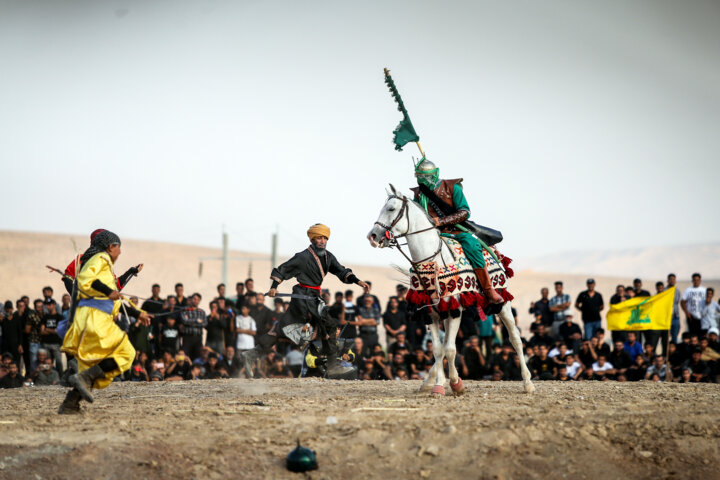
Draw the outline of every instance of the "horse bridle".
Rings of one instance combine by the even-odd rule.
[[[441,252],[444,243],[440,237],[439,241],[439,245],[437,250],[429,256],[419,261],[415,262],[402,250],[401,245],[397,240],[398,239],[425,232],[437,228],[433,225],[424,229],[413,232],[409,232],[410,225],[409,222],[409,202],[406,196],[390,195],[387,199],[397,199],[402,201],[402,205],[397,215],[393,220],[389,226],[377,221],[376,220],[375,225],[379,226],[385,230],[384,235],[388,242],[390,248],[396,247],[405,258],[410,262],[414,269],[417,269],[416,265],[429,260],[433,258]],[[392,230],[399,222],[406,215],[408,226],[406,232],[399,235],[393,235]]]

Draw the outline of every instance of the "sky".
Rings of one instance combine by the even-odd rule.
[[[631,1],[590,2],[394,1],[343,2],[331,1],[122,1],[0,1],[0,177],[3,181],[0,229],[76,233],[105,227],[127,238],[219,246],[224,225],[233,249],[269,253],[271,233],[278,231],[280,253],[289,254],[307,246],[306,227],[319,221],[332,227],[329,249],[346,262],[384,264],[403,260],[397,253],[371,249],[365,237],[383,206],[389,182],[406,192],[414,185],[412,158],[419,156],[414,144],[397,153],[390,140],[400,116],[383,82],[383,67],[389,67],[429,159],[438,164],[442,178],[462,178],[474,221],[503,231],[502,251],[515,259],[582,249],[614,249],[720,241],[720,153],[720,9],[718,2]]]

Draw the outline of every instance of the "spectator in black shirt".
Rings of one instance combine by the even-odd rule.
[[[417,375],[420,376],[424,374],[427,362],[426,360],[425,353],[421,346],[416,346],[413,354],[410,358],[408,362],[410,369],[411,376]]]
[[[175,293],[176,303],[178,307],[188,307],[188,299],[184,295],[184,287],[182,283],[177,283],[175,286]]]
[[[610,305],[612,305],[623,302],[623,301],[627,300],[627,298],[625,294],[625,287],[622,285],[617,285],[615,294],[610,298]]]
[[[234,301],[229,302],[228,305],[234,308],[236,312],[239,312],[241,307],[244,305],[244,294],[245,284],[242,282],[236,282],[236,295]]]
[[[226,347],[221,364],[222,367],[227,373],[230,378],[238,378],[241,370],[243,366],[240,361],[236,358],[235,349],[234,347],[230,345]]]
[[[354,295],[353,291],[348,289],[345,292],[344,308],[345,306],[344,314],[345,316],[344,323],[341,322],[342,334],[342,338],[357,338],[357,326],[360,322],[356,320],[356,315],[357,311],[353,299]]]
[[[246,291],[245,296],[246,300],[249,296],[255,296],[256,294],[255,290],[254,289],[254,280],[251,278],[247,278],[245,281],[245,291]]]
[[[519,356],[513,354],[511,363],[508,366],[503,373],[502,379],[508,381],[517,381],[522,380],[522,371],[521,362]],[[496,374],[500,372],[493,372]]]
[[[601,318],[600,313],[604,308],[604,302],[601,294],[595,291],[595,281],[591,278],[586,281],[587,290],[580,293],[576,300],[575,307],[582,312],[582,320],[584,324],[585,336],[586,340],[592,338],[597,330],[601,328]]]
[[[579,352],[582,339],[582,331],[579,325],[573,322],[571,316],[567,316],[566,321],[559,326],[558,331],[561,338],[567,347],[574,352]]]
[[[229,378],[228,372],[224,369],[222,364],[219,362],[218,355],[214,352],[209,353],[207,361],[204,366],[204,379],[208,379]],[[282,361],[281,357],[280,359],[281,363]]]
[[[223,334],[224,344],[225,347],[230,346],[235,347],[235,320],[236,314],[232,308],[227,305],[227,299],[223,297],[219,297],[216,301],[218,306],[218,314],[224,326]]]
[[[151,288],[151,297],[143,302],[141,308],[145,311],[151,314],[159,314],[163,312],[164,307],[164,303],[160,297],[161,288],[159,284],[153,284]]]
[[[597,361],[597,354],[592,347],[590,340],[583,340],[580,351],[578,353],[578,359],[586,368],[590,366]]]
[[[354,344],[351,349],[354,355],[355,360],[354,361],[355,366],[361,367],[363,364],[363,362],[371,356],[371,352],[369,347],[364,344],[362,337],[354,337]]]
[[[478,322],[480,322],[480,318],[476,307],[462,309],[461,318],[461,322],[456,337],[456,350],[461,351],[466,343],[471,337],[479,335]]]
[[[209,347],[216,353],[221,355],[225,348],[224,334],[230,320],[226,312],[221,315],[220,314],[217,301],[210,301],[210,313],[207,319],[207,324],[205,327],[207,333],[205,343]]]
[[[216,289],[218,294],[216,298],[214,299],[216,300],[220,298],[225,298],[226,291],[226,287],[224,283],[222,283],[218,285]]]
[[[701,359],[702,353],[699,347],[692,352],[690,359],[685,361],[682,368],[689,368],[692,372],[691,377],[693,383],[703,383],[709,381],[710,370],[706,362]]]
[[[614,366],[618,374],[626,374],[628,368],[630,368],[633,362],[630,356],[624,349],[624,343],[618,340],[615,344],[615,349],[610,353],[608,357],[608,361]]]
[[[392,345],[389,345],[387,349],[389,354],[394,355],[399,352],[405,351],[405,350],[409,351],[410,347],[406,341],[406,336],[404,332],[398,332],[396,340]]]
[[[178,352],[171,361],[170,365],[166,365],[165,378],[167,381],[182,380],[186,380],[191,378],[191,373],[192,365],[183,350],[179,350]]]
[[[328,313],[330,317],[336,320],[336,324],[340,326],[342,334],[342,328],[346,325],[345,320],[345,307],[343,293],[339,291],[335,293],[334,299],[334,303],[328,306]],[[342,335],[338,338],[347,338]]]
[[[597,381],[601,381],[607,379],[596,374],[593,370],[592,365],[585,368],[583,372],[579,376],[578,380],[585,381],[590,381],[588,380]]]
[[[481,352],[479,337],[475,336],[472,336],[469,341],[468,345],[462,349],[460,356],[461,368],[463,377],[468,379],[477,380],[482,379],[486,369],[486,361]]]
[[[555,362],[547,356],[548,350],[547,346],[544,344],[539,344],[539,354],[531,359],[529,363],[530,370],[533,372],[534,378],[541,380],[553,380],[557,373],[557,368]]]
[[[513,357],[513,353],[512,346],[506,342],[502,347],[496,346],[501,349],[492,355],[489,363],[491,368],[493,372],[501,372],[505,376],[507,370],[512,364],[514,362]]]
[[[559,365],[558,368],[558,374],[555,380],[562,381],[572,381],[573,379],[567,375],[567,366],[565,365]]]
[[[633,280],[633,286],[634,296],[637,297],[647,297],[651,296],[650,293],[642,288],[642,283],[641,279],[637,278]]]
[[[553,338],[545,333],[545,324],[541,325],[538,325],[535,335],[528,341],[528,344],[533,347],[537,345],[544,345],[548,348],[552,347],[554,344]]]
[[[373,299],[371,306],[379,312],[381,311],[381,306],[378,297],[371,293],[372,283],[370,282],[366,282],[368,285],[368,293],[364,293],[359,296],[357,300],[356,307],[358,311],[361,307],[367,307],[365,300],[366,297],[369,297]]]
[[[407,314],[399,309],[399,302],[397,297],[390,297],[388,310],[382,316],[385,329],[387,333],[387,344],[389,346],[396,341],[396,337],[400,332],[405,333],[407,329]]]
[[[596,331],[596,332],[593,338],[597,339],[597,343],[591,339],[591,342],[596,350],[597,354],[604,354],[608,358],[611,351],[610,345],[604,341],[605,335],[605,330],[601,328]]]
[[[606,344],[600,342],[600,338],[596,334],[590,341],[591,348],[595,352],[597,356],[604,355],[606,359],[609,357],[610,351],[610,347]]]
[[[22,342],[24,333],[24,328],[23,315],[18,315],[17,312],[13,313],[13,305],[11,301],[6,301],[4,307],[4,318],[1,325],[2,333],[1,339],[2,343],[2,353],[8,353],[12,355],[15,362],[19,362],[19,359],[23,352]],[[18,311],[26,309],[25,303],[18,301]],[[22,309],[20,303],[23,303]]]
[[[548,288],[544,287],[541,290],[541,299],[531,303],[529,313],[533,315],[535,320],[538,320],[548,328],[552,326],[554,318],[553,312],[550,311],[549,302],[549,292]]]
[[[633,363],[626,369],[625,375],[628,381],[637,381],[644,380],[648,366],[647,363],[642,355],[638,355]],[[627,352],[623,351],[628,357],[629,359],[629,355]]]
[[[19,388],[23,386],[24,381],[23,377],[19,373],[17,363],[11,362],[8,367],[8,372],[5,376],[0,379],[0,389],[15,388]]]
[[[62,314],[57,312],[57,303],[51,302],[45,305],[48,311],[43,317],[40,331],[42,344],[44,349],[48,350],[51,356],[57,371],[62,373],[61,344],[61,340],[56,331],[58,324],[63,319]]]
[[[160,348],[162,352],[167,352],[174,356],[178,351],[180,340],[180,331],[178,326],[176,323],[176,318],[172,316],[168,316],[160,331]]]
[[[273,318],[273,311],[265,305],[265,297],[263,293],[257,293],[252,297],[248,298],[250,307],[250,316],[255,320],[257,331],[256,335],[259,336],[268,332],[272,328]]]

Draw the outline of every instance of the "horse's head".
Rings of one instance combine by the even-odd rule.
[[[367,237],[371,245],[376,248],[390,247],[391,239],[397,235],[407,233],[408,224],[407,219],[408,212],[407,205],[409,201],[406,197],[396,190],[394,186],[390,184],[390,190],[388,198],[381,211],[377,220],[368,234]]]

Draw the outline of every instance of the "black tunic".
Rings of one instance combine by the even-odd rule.
[[[288,261],[273,269],[271,277],[275,289],[280,282],[293,278],[297,279],[299,283],[293,287],[293,293],[298,294],[319,297],[321,293],[319,289],[307,287],[319,287],[327,273],[331,273],[338,277],[343,283],[349,284],[356,283],[358,279],[351,270],[340,264],[333,254],[326,250],[318,255],[312,245],[306,249],[297,253]],[[323,319],[319,314],[317,308],[319,302],[293,298],[288,309],[278,322],[281,328],[294,323],[305,323]],[[326,320],[323,325],[328,328]],[[326,313],[324,317],[330,318]],[[334,330],[331,335],[334,336]]]

